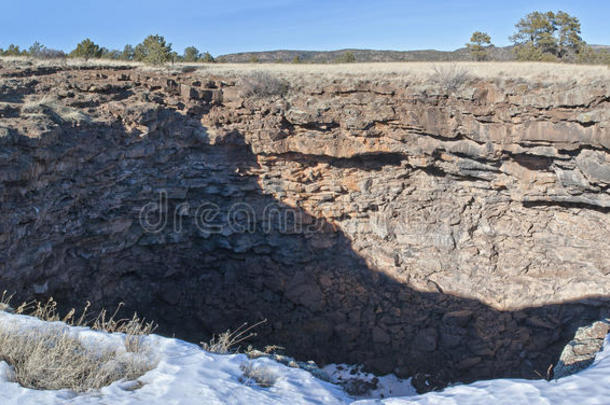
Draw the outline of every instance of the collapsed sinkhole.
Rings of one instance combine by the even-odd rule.
[[[87,299],[102,308],[126,302],[125,312],[135,311],[159,323],[159,333],[197,342],[243,323],[269,319],[252,342],[253,346],[278,345],[298,359],[327,363],[361,364],[375,373],[412,377],[420,392],[454,382],[503,377],[542,378],[579,327],[597,320],[607,304],[591,300],[528,308],[516,311],[498,311],[478,301],[437,292],[420,292],[376,270],[354,251],[351,240],[338,228],[297,208],[285,205],[263,191],[251,169],[257,169],[257,158],[239,137],[210,145],[204,135],[205,129],[185,125],[183,116],[165,110],[159,119],[162,123],[145,136],[131,136],[120,126],[71,128],[39,141],[14,136],[12,147],[31,160],[29,168],[6,175],[2,182],[3,242],[0,286],[17,291],[17,298],[52,296],[68,308],[82,306]]]

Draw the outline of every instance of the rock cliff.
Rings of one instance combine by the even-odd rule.
[[[606,82],[544,84],[515,80],[492,81],[469,78],[461,82],[309,77],[292,80],[287,94],[245,98],[239,78],[218,77],[200,72],[163,73],[124,68],[0,68],[0,287],[17,291],[20,297],[50,296],[71,305],[81,305],[88,299],[100,306],[122,302],[160,323],[163,331],[196,341],[214,332],[268,317],[258,342],[279,344],[297,358],[328,362],[364,363],[372,371],[410,376],[421,391],[450,382],[505,376],[536,378],[544,376],[578,328],[608,315],[610,304],[610,85]]]

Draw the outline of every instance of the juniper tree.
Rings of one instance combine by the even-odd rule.
[[[201,61],[207,63],[214,63],[215,61],[214,57],[208,52],[205,52],[200,58]]]
[[[78,57],[83,58],[87,60],[91,58],[101,58],[104,50],[98,45],[88,38],[79,43],[76,47],[70,54],[71,57]]]
[[[123,49],[120,59],[123,60],[133,60],[134,58],[134,49],[132,45],[127,44]]]
[[[8,48],[3,52],[3,56],[23,56],[27,54],[27,50],[21,50],[19,46],[14,44],[10,44]]]
[[[138,61],[150,64],[157,65],[163,64],[172,60],[172,53],[171,44],[168,44],[163,36],[157,35],[150,35],[142,41],[144,42],[137,45],[134,51],[134,59]]]
[[[197,62],[200,58],[201,56],[199,51],[195,46],[191,46],[184,49],[183,60],[186,62]]]
[[[28,50],[28,54],[33,57],[38,57],[42,52],[45,48],[46,47],[39,42],[37,41],[30,46]]]

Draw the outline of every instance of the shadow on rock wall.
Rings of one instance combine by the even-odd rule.
[[[52,296],[66,306],[82,307],[87,299],[99,306],[112,306],[124,300],[127,311],[136,311],[160,324],[159,332],[197,342],[226,329],[268,318],[268,322],[259,329],[254,345],[276,344],[285,347],[288,354],[304,360],[312,359],[320,363],[363,363],[372,371],[415,377],[415,385],[423,391],[454,381],[501,377],[537,378],[545,375],[577,328],[598,319],[609,305],[602,299],[551,305],[512,312],[497,311],[477,301],[438,293],[418,292],[373,269],[352,250],[350,240],[334,226],[264,194],[259,184],[257,159],[238,132],[212,142],[197,119],[162,109],[147,112],[147,121],[155,123],[148,134],[129,133],[120,124],[59,129],[37,140],[14,134],[0,138],[1,153],[0,286],[17,291],[20,299]]]

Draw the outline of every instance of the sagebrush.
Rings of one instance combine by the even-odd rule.
[[[245,97],[264,98],[264,97],[279,96],[285,95],[289,88],[288,82],[269,73],[261,71],[257,71],[243,77],[240,82],[241,88],[241,95]]]
[[[441,85],[442,88],[448,93],[452,93],[456,91],[465,83],[471,79],[471,75],[464,69],[456,65],[450,65],[446,66],[435,66],[431,78],[431,80]]]

